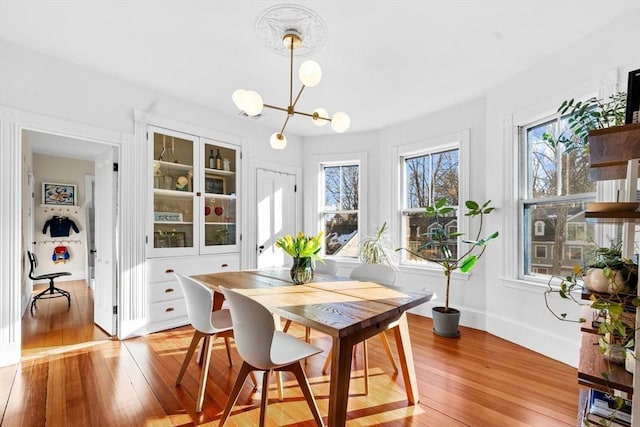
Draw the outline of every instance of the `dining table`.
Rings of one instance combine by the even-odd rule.
[[[326,274],[315,274],[310,283],[294,284],[287,269],[257,269],[196,275],[190,276],[214,291],[214,309],[222,305],[222,288],[230,288],[249,296],[269,308],[274,314],[324,333],[332,338],[331,365],[328,410],[328,426],[344,426],[346,422],[352,359],[354,345],[387,330],[393,330],[408,402],[411,406],[418,403],[419,397],[406,311],[428,301],[433,297],[433,292],[379,284],[374,282],[363,282]]]

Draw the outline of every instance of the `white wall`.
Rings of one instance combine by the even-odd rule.
[[[619,89],[626,90],[627,72],[640,68],[640,52],[637,45],[637,24],[640,18],[640,14],[636,13],[618,21],[614,25],[598,30],[572,47],[553,56],[540,59],[539,65],[495,88],[487,97],[486,141],[485,176],[476,175],[477,179],[484,179],[487,197],[497,202],[502,212],[501,216],[490,218],[489,228],[498,228],[502,234],[501,243],[490,250],[485,260],[486,271],[485,282],[487,307],[487,331],[573,365],[577,363],[580,334],[578,325],[561,322],[552,317],[544,307],[543,292],[544,286],[513,281],[509,269],[515,260],[507,238],[515,242],[518,236],[508,234],[507,228],[512,227],[517,214],[517,206],[513,200],[514,178],[510,171],[512,160],[507,154],[510,149],[505,138],[511,118],[551,105],[551,114],[563,99],[583,95],[586,89],[610,84],[611,71],[618,76]]]

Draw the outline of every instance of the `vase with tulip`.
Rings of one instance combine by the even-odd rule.
[[[308,236],[303,232],[299,232],[295,239],[290,234],[276,239],[276,247],[282,248],[285,252],[293,258],[293,264],[291,270],[291,278],[295,284],[301,284],[309,282],[313,279],[313,260],[323,262],[322,258],[319,254],[322,246],[322,239],[323,232],[321,231],[315,236]]]

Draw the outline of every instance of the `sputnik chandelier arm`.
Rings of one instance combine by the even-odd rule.
[[[302,85],[294,100],[293,93],[293,71],[294,49],[301,46],[302,40],[297,30],[290,29],[285,32],[282,41],[290,52],[289,95],[289,106],[283,107],[264,103],[262,98],[257,92],[250,90],[238,89],[233,93],[232,98],[237,107],[248,116],[256,116],[260,114],[264,107],[288,113],[280,131],[271,135],[270,142],[273,149],[284,149],[287,142],[284,132],[290,118],[297,114],[310,117],[316,126],[324,126],[327,122],[331,122],[332,128],[337,133],[345,132],[350,127],[350,118],[345,112],[337,112],[330,118],[326,110],[322,108],[317,108],[311,113],[294,110],[306,86],[307,87],[314,87],[320,82],[322,74],[321,68],[315,61],[309,60],[302,63],[299,70],[299,75]]]

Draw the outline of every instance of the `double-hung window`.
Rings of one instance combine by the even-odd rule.
[[[585,220],[586,204],[596,199],[596,183],[589,179],[589,161],[588,154],[578,148],[567,152],[562,144],[553,143],[562,133],[569,134],[566,117],[557,115],[520,127],[519,132],[521,160],[520,191],[522,273],[526,276],[545,276],[552,275],[565,276],[571,273],[574,265],[582,263],[589,252],[588,247],[594,240],[595,226]],[[545,134],[551,135],[555,138],[546,138]]]
[[[325,237],[325,254],[329,256],[350,257],[357,257],[359,252],[360,188],[360,162],[347,162],[343,163],[321,163],[322,187],[320,213],[322,217],[322,224]]]
[[[401,178],[401,192],[402,198],[400,231],[403,246],[410,251],[401,251],[401,263],[408,264],[414,264],[427,263],[422,258],[414,256],[411,252],[417,253],[426,240],[431,228],[435,227],[434,219],[425,217],[425,207],[444,197],[447,205],[455,208],[451,215],[445,219],[444,224],[448,232],[455,232],[459,228],[458,211],[460,187],[460,150],[458,142],[433,149],[425,149],[400,156]],[[458,241],[454,239],[446,244],[455,258],[458,251]],[[430,248],[427,250],[440,251],[440,248]]]

